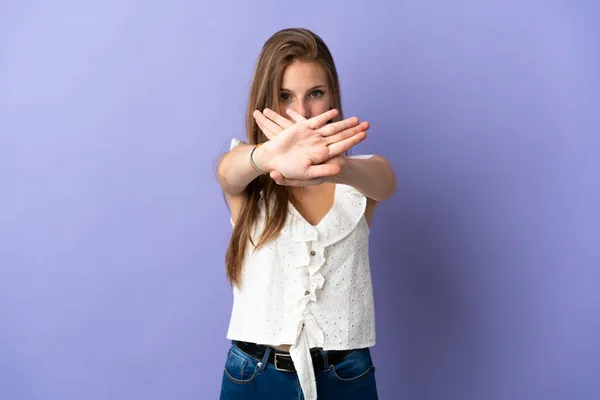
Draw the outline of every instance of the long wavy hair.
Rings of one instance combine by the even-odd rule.
[[[278,31],[267,40],[260,53],[256,64],[250,90],[246,113],[246,124],[247,140],[249,144],[265,143],[268,139],[258,127],[252,114],[256,110],[262,110],[267,107],[278,111],[282,79],[286,67],[296,60],[308,62],[317,62],[323,67],[327,75],[329,88],[333,101],[332,107],[340,112],[335,120],[343,120],[339,79],[332,55],[323,40],[310,30],[302,28],[289,28]],[[252,244],[255,249],[276,238],[284,226],[287,218],[289,202],[294,199],[290,187],[277,185],[268,175],[261,175],[251,182],[243,192],[244,200],[230,239],[225,259],[227,278],[230,283],[235,286],[241,285],[242,268],[248,243]],[[252,235],[260,211],[261,201],[264,203],[265,223],[262,233],[256,242]]]

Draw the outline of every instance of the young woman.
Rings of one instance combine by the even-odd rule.
[[[246,125],[248,145],[234,139],[230,151],[221,158],[218,168],[219,182],[229,201],[233,230],[226,256],[227,276],[233,287],[234,303],[227,337],[233,342],[226,359],[220,399],[321,399],[368,400],[377,398],[376,382],[369,348],[375,344],[374,310],[368,251],[369,232],[376,204],[394,194],[396,181],[388,160],[379,156],[347,156],[348,150],[364,140],[370,123],[354,118],[343,119],[337,70],[330,52],[320,37],[305,29],[285,29],[274,34],[265,44],[259,56],[249,96]]]

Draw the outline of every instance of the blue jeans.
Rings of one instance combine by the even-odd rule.
[[[270,349],[266,352],[263,360],[258,360],[243,352],[233,343],[228,353],[223,375],[220,400],[250,400],[254,399],[269,400],[304,400],[296,372],[277,371],[273,364],[267,362]],[[325,365],[324,371],[316,371],[316,375],[318,400],[378,400],[375,376],[375,368],[371,360],[370,350],[366,348],[352,351],[341,361],[335,365]]]

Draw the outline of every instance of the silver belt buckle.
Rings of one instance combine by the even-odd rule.
[[[281,356],[286,356],[281,354],[275,353],[274,356],[274,364],[275,368],[277,371],[288,372],[294,372],[291,370],[287,369],[279,368],[278,363],[278,357]]]

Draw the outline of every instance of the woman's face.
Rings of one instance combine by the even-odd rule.
[[[315,62],[307,62],[296,60],[286,67],[283,74],[279,100],[279,114],[287,118],[286,109],[290,108],[302,115],[307,119],[318,115],[330,110],[333,106],[333,101],[331,91],[329,87],[326,72],[322,66]]]

